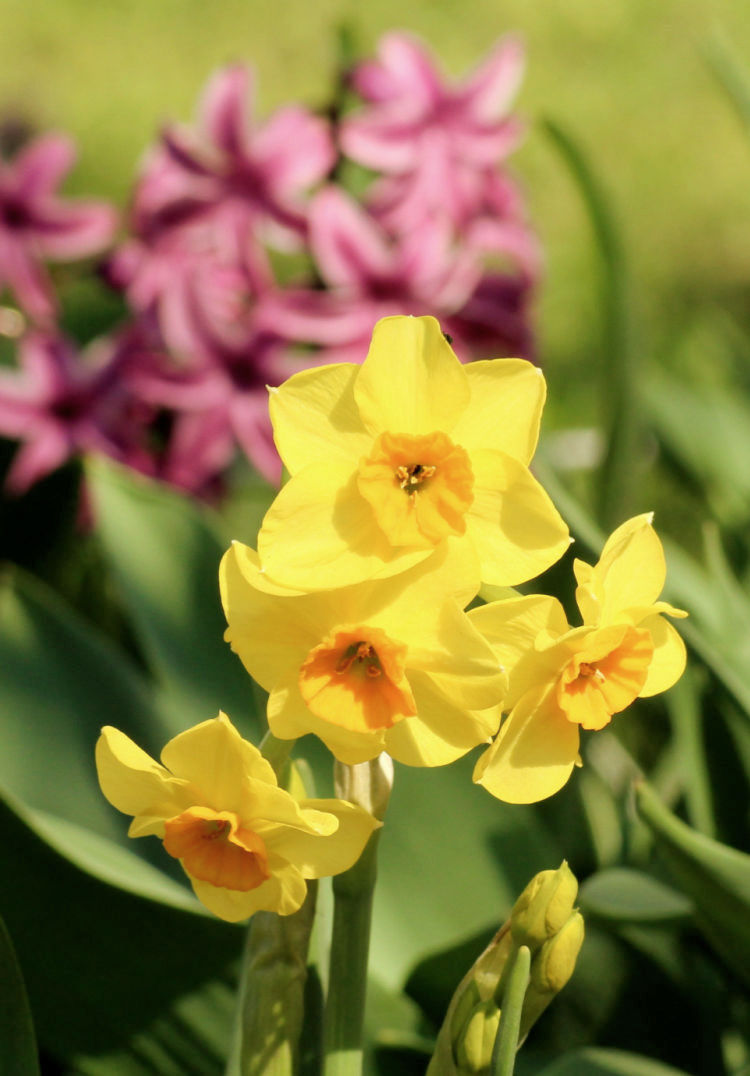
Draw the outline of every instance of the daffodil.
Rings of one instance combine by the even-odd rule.
[[[571,628],[560,603],[553,597],[534,595],[493,602],[467,614],[493,648],[498,662],[508,671],[509,687],[504,706],[510,711],[495,740],[476,765],[473,779],[505,802],[529,803],[548,797],[564,785],[578,759],[580,729],[600,730],[637,698],[652,696],[667,689],[680,677],[685,665],[685,644],[664,615],[683,617],[687,614],[658,599],[666,574],[663,550],[648,513],[629,520],[611,535],[596,566],[575,560],[576,599],[584,624]]]
[[[306,896],[306,879],[337,874],[353,866],[378,823],[365,810],[338,799],[298,799],[278,786],[274,771],[255,746],[244,740],[222,712],[216,718],[204,722],[168,741],[161,754],[161,764],[150,757],[125,735],[113,727],[104,727],[96,748],[97,771],[103,794],[119,811],[134,816],[128,833],[132,837],[155,835],[162,839],[166,852],[180,861],[199,900],[218,917],[235,923],[262,909],[288,916],[300,907]]]
[[[229,626],[225,636],[251,676],[269,693],[268,720],[273,735],[286,740],[314,732],[342,763],[353,764],[375,758],[383,749],[406,765],[433,766],[449,763],[480,743],[489,741],[497,728],[504,680],[490,647],[461,610],[477,591],[477,574],[455,543],[449,540],[428,560],[400,576],[357,584],[331,591],[303,594],[271,593],[255,551],[235,541],[223,558],[220,571],[222,601]]]
[[[426,559],[449,538],[457,538],[466,555],[478,555],[483,582],[511,586],[535,576],[559,558],[569,544],[568,530],[543,489],[527,468],[535,449],[546,389],[541,372],[523,359],[489,360],[462,366],[433,317],[386,317],[377,323],[368,355],[362,365],[342,363],[299,372],[271,393],[270,410],[277,447],[291,477],[270,507],[259,534],[258,549],[265,579],[297,591],[320,590],[396,574]]]

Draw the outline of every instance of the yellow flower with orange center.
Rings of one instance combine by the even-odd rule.
[[[640,697],[649,697],[667,689],[680,677],[685,665],[685,645],[664,614],[680,618],[688,614],[658,600],[666,575],[662,546],[651,525],[651,514],[635,517],[618,528],[607,541],[598,564],[592,566],[576,559],[574,568],[578,584],[576,598],[584,623],[572,629],[557,599],[538,594],[491,603],[471,611],[468,616],[492,646],[499,664],[508,671],[509,689],[503,706],[510,711],[492,745],[478,760],[473,777],[497,797],[508,802],[533,802],[550,796],[565,784],[578,758],[580,729],[599,730]]]
[[[340,761],[351,764],[372,759],[385,750],[396,759],[410,765],[435,766],[453,761],[478,744],[489,742],[499,723],[499,707],[506,681],[489,646],[462,611],[477,591],[476,566],[465,558],[455,538],[447,540],[432,557],[400,576],[356,584],[331,591],[295,594],[278,587],[274,594],[254,551],[236,541],[224,556],[219,573],[222,599],[229,627],[225,636],[251,676],[268,692],[269,729],[280,739],[293,739],[310,732],[318,736]]]
[[[378,822],[358,806],[336,799],[299,799],[279,787],[273,769],[256,748],[241,737],[224,713],[200,724],[170,740],[161,753],[162,764],[154,761],[117,728],[104,727],[96,748],[97,771],[103,794],[118,810],[134,816],[128,834],[133,837],[156,835],[162,839],[165,850],[181,863],[199,900],[218,917],[235,922],[264,909],[288,916],[299,908],[306,897],[306,880],[341,873],[355,863]]]
[[[302,371],[271,392],[270,407],[276,445],[291,477],[266,513],[257,543],[265,580],[298,592],[331,588],[397,574],[424,560],[449,537],[459,538],[466,556],[478,556],[482,581],[509,586],[531,578],[557,560],[570,543],[567,528],[543,489],[527,469],[536,445],[546,389],[541,372],[525,360],[500,359],[461,365],[433,317],[397,317],[384,318],[376,324],[370,349],[363,365],[338,364]]]

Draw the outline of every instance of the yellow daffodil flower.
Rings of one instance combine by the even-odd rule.
[[[160,836],[168,853],[180,861],[199,900],[218,917],[235,923],[263,909],[287,916],[299,909],[306,896],[306,879],[338,874],[355,864],[373,830],[381,824],[361,808],[337,799],[298,799],[278,786],[274,771],[256,747],[243,739],[223,712],[168,741],[162,752],[160,765],[114,727],[104,727],[96,747],[97,771],[103,794],[115,808],[134,817],[129,830],[130,837]]]
[[[396,574],[425,559],[450,536],[478,555],[483,582],[510,586],[532,578],[556,561],[569,545],[568,529],[527,466],[535,450],[546,389],[541,372],[525,360],[507,359],[460,364],[434,318],[394,316],[378,321],[364,364],[333,364],[300,372],[271,392],[270,410],[277,447],[291,477],[268,510],[257,543],[265,579],[297,591],[320,590]]]
[[[494,602],[467,614],[493,648],[498,662],[508,671],[509,687],[504,706],[510,710],[495,741],[476,764],[474,779],[503,801],[526,803],[544,799],[564,786],[578,758],[580,729],[601,729],[639,697],[649,697],[667,689],[680,677],[685,665],[685,644],[663,614],[681,618],[687,614],[658,599],[667,575],[663,552],[649,513],[627,521],[611,535],[595,567],[576,559],[574,569],[578,584],[576,598],[584,623],[572,629],[557,599],[535,595]]]
[[[269,693],[268,720],[272,733],[283,740],[314,732],[342,763],[353,764],[374,758],[383,750],[408,765],[435,766],[449,763],[480,743],[489,742],[499,723],[499,705],[506,682],[491,649],[461,610],[476,593],[479,578],[454,541],[447,541],[429,559],[401,576],[357,584],[331,591],[305,594],[271,593],[255,551],[235,541],[222,560],[220,572],[221,595],[229,627],[225,636],[251,676]]]

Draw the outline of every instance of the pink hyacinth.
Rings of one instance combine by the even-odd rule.
[[[0,370],[0,435],[21,441],[6,478],[6,486],[11,492],[20,494],[75,455],[87,452],[103,453],[141,470],[152,471],[148,455],[137,442],[145,417],[140,406],[129,393],[122,379],[122,369],[127,351],[108,342],[93,349],[96,354],[78,355],[70,344],[59,336],[35,330],[24,338],[19,347],[20,370]]]
[[[459,230],[493,200],[494,170],[518,144],[523,127],[508,111],[521,79],[523,67],[523,49],[517,38],[503,38],[479,67],[460,84],[447,84],[422,44],[405,33],[389,33],[381,39],[377,59],[357,65],[352,76],[352,85],[370,107],[345,119],[339,136],[344,153],[354,160],[388,176],[377,186],[376,203],[389,227],[407,227],[436,211],[446,215]]]
[[[335,152],[327,122],[298,106],[288,106],[277,111],[262,125],[254,125],[248,104],[252,78],[248,67],[232,66],[217,72],[210,81],[200,103],[198,120],[194,127],[170,126],[163,133],[162,145],[150,158],[136,192],[133,222],[138,235],[148,242],[164,229],[231,203],[241,209],[264,239],[283,248],[295,245],[305,232],[304,192],[323,178],[334,164]]]
[[[102,251],[111,239],[117,221],[113,209],[102,202],[62,200],[56,193],[56,188],[73,163],[75,154],[72,141],[61,134],[49,134],[36,139],[20,151],[11,162],[0,162],[0,288],[7,286],[26,313],[36,321],[50,320],[57,309],[50,281],[44,266],[44,261],[70,261]]]
[[[432,314],[443,320],[464,305],[482,278],[479,258],[468,247],[456,248],[446,221],[421,221],[407,235],[391,238],[372,216],[339,187],[328,186],[313,199],[309,213],[309,247],[327,291],[291,289],[276,296],[276,324],[290,339],[311,341],[325,348],[318,361],[363,361],[374,324],[381,317],[394,314]]]

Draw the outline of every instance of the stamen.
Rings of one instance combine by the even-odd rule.
[[[605,682],[606,678],[602,672],[595,665],[585,662],[581,662],[579,669],[579,675],[588,678],[592,677],[601,682]]]
[[[339,660],[335,667],[335,671],[342,674],[348,672],[355,662],[365,666],[366,675],[371,678],[379,677],[382,671],[377,653],[371,643],[360,641],[348,646]]]
[[[414,492],[421,483],[433,477],[437,469],[435,465],[416,464],[405,464],[399,465],[396,469],[396,477],[399,481],[400,487],[410,493]]]

